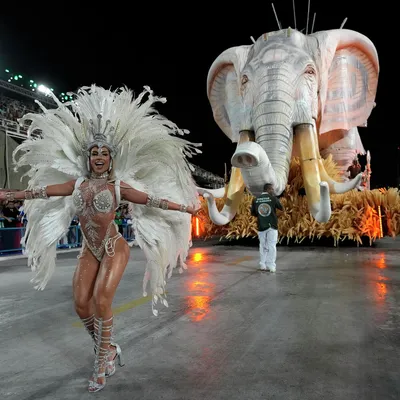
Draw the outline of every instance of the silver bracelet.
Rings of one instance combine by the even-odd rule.
[[[149,207],[162,208],[160,209],[167,210],[168,208],[168,200],[162,199],[161,199],[158,197],[150,195],[149,194],[146,202],[146,206]]]
[[[188,211],[187,210],[188,206],[181,204],[180,207],[179,211],[184,212],[184,213]]]
[[[168,210],[168,200],[162,199],[161,201],[160,208],[164,210]]]
[[[146,204],[147,207],[159,207],[161,199],[155,196],[149,195],[148,196]]]
[[[46,186],[42,186],[42,187],[33,188],[31,192],[31,198],[35,199],[38,198],[43,199],[47,199],[48,197],[46,190],[47,188]]]
[[[33,199],[33,195],[31,190],[26,190],[25,189],[24,194],[26,200],[30,200]]]
[[[15,192],[6,192],[6,199],[7,201],[11,201],[11,202],[15,200]]]

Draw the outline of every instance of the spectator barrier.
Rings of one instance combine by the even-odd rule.
[[[4,228],[2,222],[4,219],[0,218],[0,256],[22,254],[24,254],[24,249],[20,243],[21,239],[25,233],[25,226],[20,227]],[[71,225],[65,236],[61,239],[57,245],[57,248],[62,249],[80,248],[82,245],[82,237],[80,225]],[[135,239],[132,226],[124,221],[121,226],[123,236],[129,243]]]

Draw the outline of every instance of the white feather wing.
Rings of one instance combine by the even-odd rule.
[[[153,97],[152,92],[147,89],[149,95],[148,100],[137,106],[141,118],[132,118],[135,122],[124,137],[120,154],[116,163],[116,174],[121,181],[148,194],[189,206],[199,207],[199,203],[196,186],[191,173],[192,166],[186,159],[200,152],[197,145],[185,140],[181,136],[189,132],[180,130],[175,124],[158,114],[154,107],[154,103],[165,100]],[[190,214],[133,204],[132,209],[133,224],[137,242],[146,254],[147,262],[143,284],[144,295],[147,295],[147,287],[149,283],[155,306],[159,298],[166,306],[165,291],[166,280],[177,264],[177,258],[181,254],[185,259],[190,246],[191,218]],[[157,310],[153,308],[153,312],[157,315]]]
[[[31,120],[30,133],[37,129],[41,130],[41,138],[29,138],[16,148],[13,155],[16,170],[24,165],[29,167],[27,174],[30,178],[28,188],[64,183],[78,178],[85,173],[85,160],[81,151],[84,137],[77,137],[76,132],[80,132],[79,124],[65,106],[59,104],[60,108],[53,110],[47,110],[42,105],[43,114],[28,114],[20,121]],[[42,199],[26,200],[24,207],[28,220],[25,234],[21,242],[25,247],[28,257],[28,263],[35,274],[32,280],[36,289],[44,290],[55,269],[56,249],[58,241],[68,230],[75,211],[71,197],[53,197],[48,199]]]

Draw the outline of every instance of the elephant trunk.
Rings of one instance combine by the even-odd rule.
[[[300,156],[300,162],[309,210],[312,216],[319,222],[327,222],[331,215],[331,211],[329,187],[327,182],[321,182],[320,169],[320,159],[317,139],[313,124],[300,124],[295,127],[295,140],[299,150]]]
[[[247,187],[254,196],[259,195],[263,190],[266,183],[272,184],[275,194],[279,195],[285,190],[289,171],[292,152],[293,138],[291,127],[291,119],[294,100],[291,94],[291,87],[281,87],[283,83],[289,81],[286,76],[278,79],[280,75],[267,73],[262,82],[261,87],[273,89],[267,93],[261,93],[257,98],[257,103],[253,109],[253,122],[255,130],[255,142],[247,142],[239,145],[232,159],[232,164],[242,169],[242,174]]]
[[[256,142],[264,149],[266,154],[269,159],[276,176],[276,181],[274,185],[274,191],[278,196],[285,190],[290,167],[291,156],[292,154],[293,137],[291,129],[291,123],[289,115],[289,110],[285,110],[283,106],[274,102],[273,104],[264,103],[260,109],[265,111],[260,118],[263,124],[258,124],[256,119]],[[274,111],[275,106],[280,107],[279,111]]]

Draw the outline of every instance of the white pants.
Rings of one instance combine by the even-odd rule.
[[[278,230],[271,228],[264,231],[258,232],[259,241],[260,261],[260,267],[263,269],[267,268],[274,271],[276,268],[276,253],[277,255],[276,247],[278,236]]]

